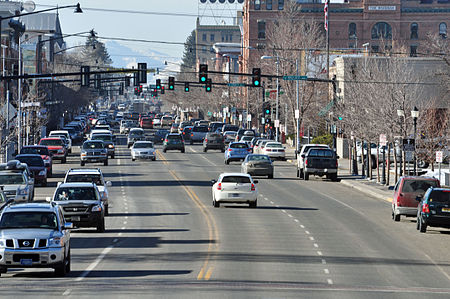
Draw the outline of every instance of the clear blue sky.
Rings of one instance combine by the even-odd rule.
[[[126,1],[118,0],[78,0],[83,10],[83,14],[74,14],[72,9],[60,9],[60,17],[63,33],[67,34],[87,31],[93,28],[101,36],[151,40],[177,42],[184,42],[196,24],[196,17],[199,11],[198,0],[130,0]],[[183,46],[152,43],[119,42],[136,50],[143,50],[150,49],[167,54],[168,56],[181,57],[183,52]],[[76,4],[77,0],[72,1],[64,0],[35,0],[37,10],[48,9],[47,5],[60,6]],[[220,6],[200,5],[200,15],[224,14],[220,10],[236,7],[225,4]],[[96,11],[88,8],[164,13],[186,14],[191,16],[159,15],[131,13]],[[65,39],[69,47],[84,42],[83,38],[72,38]],[[225,21],[231,23],[229,19]]]

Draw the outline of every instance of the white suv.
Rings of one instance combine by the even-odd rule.
[[[80,182],[95,183],[97,187],[101,197],[105,210],[105,215],[109,215],[109,194],[107,188],[112,185],[111,181],[105,181],[102,171],[98,168],[77,168],[75,169],[71,169],[67,171],[64,181],[64,183],[76,183]]]

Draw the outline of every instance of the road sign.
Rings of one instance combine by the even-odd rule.
[[[387,138],[385,134],[380,134],[379,139],[381,147],[382,146],[386,146],[387,144]]]
[[[248,114],[247,116],[247,120],[249,123],[252,119],[252,118],[251,114]]]
[[[283,76],[283,78],[282,76],[283,80],[293,81],[300,80],[307,80],[307,76]]]
[[[279,128],[280,124],[280,121],[279,120],[275,120],[274,122],[274,126],[277,128]]]
[[[436,162],[438,163],[442,163],[443,161],[443,151],[437,151],[436,154]]]
[[[410,138],[408,139],[403,139],[403,150],[406,151],[415,151],[415,139]]]
[[[228,86],[231,87],[243,87],[246,85],[243,83],[228,83]]]
[[[295,112],[295,119],[299,119],[300,118],[300,114],[298,109],[296,109]]]
[[[413,157],[413,151],[405,151],[405,160],[408,162],[412,162],[414,160]]]
[[[242,119],[242,114],[240,114],[239,116],[239,120],[241,123]]]
[[[261,119],[261,123],[264,124],[265,122],[265,118],[263,116]]]

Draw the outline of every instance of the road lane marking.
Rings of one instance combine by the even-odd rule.
[[[63,296],[67,296],[71,293],[72,289],[69,289],[65,290],[62,294]]]
[[[305,233],[309,235],[311,233],[309,231],[305,231]]]
[[[314,237],[310,237],[308,238],[312,241],[314,241]]]
[[[298,223],[300,221],[298,219],[294,219],[294,221]]]
[[[283,209],[282,212],[285,213],[287,212]]]
[[[121,232],[117,234],[119,235],[117,236],[122,236],[123,233]]]
[[[113,240],[113,243],[116,243],[120,240],[116,238],[116,239]]]
[[[305,228],[305,226],[304,225],[300,225],[301,228]]]
[[[291,218],[294,217],[290,214],[286,214]]]
[[[209,280],[212,274],[213,268],[211,268],[213,267],[209,268],[204,278],[205,280]]]
[[[327,279],[327,283],[331,285],[333,284],[333,281],[331,279]]]
[[[97,267],[97,266],[104,258],[114,247],[115,246],[111,245],[103,249],[103,250],[101,253],[94,262],[91,263],[82,273],[75,281],[77,281],[78,282],[83,280],[91,271]]]
[[[317,253],[320,257],[321,256],[323,255],[321,251],[317,251]]]
[[[324,269],[324,273],[326,274],[330,274],[330,271],[328,269]]]
[[[318,248],[319,247],[317,243],[315,243],[313,244],[315,248]]]

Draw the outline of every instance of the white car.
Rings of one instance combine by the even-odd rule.
[[[256,179],[255,182],[249,174],[239,173],[221,173],[217,181],[212,179],[212,187],[213,207],[220,207],[220,203],[232,203],[249,204],[249,207],[253,208],[257,208],[257,198],[258,192],[255,184],[259,183]]]
[[[154,118],[153,121],[153,126],[161,126],[161,119],[159,118]]]
[[[150,159],[153,161],[157,160],[156,159],[155,149],[152,141],[136,141],[131,148],[131,158],[133,162],[137,159]]]
[[[281,160],[285,160],[285,149],[282,144],[283,143],[277,142],[267,142],[264,147],[265,148],[261,148],[261,154],[269,156],[272,160],[277,159]]]
[[[225,131],[223,135],[225,140],[226,145],[227,144],[234,141],[237,135],[237,132],[233,131]]]

